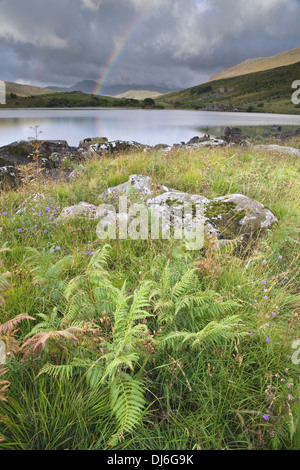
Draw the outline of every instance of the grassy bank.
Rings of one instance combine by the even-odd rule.
[[[0,449],[143,449],[162,450],[235,449],[297,449],[300,445],[298,388],[299,364],[292,360],[292,342],[299,339],[299,320],[297,314],[299,303],[299,159],[248,148],[231,147],[219,149],[172,150],[170,154],[140,152],[89,160],[71,182],[39,179],[15,192],[2,193],[0,200],[1,271],[0,338],[5,341],[9,354],[5,373],[0,379],[0,412]],[[272,210],[280,222],[241,253],[210,251],[208,239],[201,252],[187,252],[181,243],[174,241],[110,241],[108,245],[96,238],[96,222],[85,219],[66,220],[59,225],[53,221],[62,208],[83,201],[100,204],[102,190],[126,181],[131,174],[150,175],[155,182],[180,190],[212,197],[238,193],[254,198]],[[16,213],[25,200],[35,193],[43,193],[46,197],[37,207]],[[292,142],[300,148],[300,140]]]

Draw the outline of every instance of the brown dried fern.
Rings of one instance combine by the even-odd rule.
[[[39,353],[44,350],[49,340],[58,340],[62,338],[70,339],[74,341],[78,341],[78,340],[74,333],[79,333],[84,331],[84,328],[75,327],[71,327],[64,330],[53,331],[47,332],[41,332],[36,334],[31,338],[26,341],[22,346],[21,349],[25,356],[30,356],[28,355]]]
[[[0,334],[2,334],[13,330],[15,326],[21,322],[21,321],[26,319],[30,320],[34,320],[36,319],[26,314],[20,314],[3,324],[0,325]]]

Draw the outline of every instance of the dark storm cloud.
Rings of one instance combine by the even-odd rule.
[[[199,83],[215,73],[248,58],[272,55],[300,45],[300,4],[297,0],[203,0],[125,0],[20,0],[0,0],[0,79],[35,83],[69,85],[81,79],[97,79],[106,71],[105,67],[111,57],[124,43],[129,31],[132,31],[107,78],[107,83],[166,84],[171,87],[186,87]]]

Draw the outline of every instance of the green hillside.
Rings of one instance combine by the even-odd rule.
[[[53,93],[53,91],[48,89],[43,88],[34,86],[20,84],[6,81],[5,83],[6,87],[6,93],[9,97],[11,93],[21,97],[38,96],[50,93]]]
[[[128,98],[118,98],[103,96],[90,95],[78,92],[61,92],[51,91],[46,94],[35,96],[24,97],[17,95],[10,96],[10,94],[7,95],[7,101],[6,105],[0,105],[0,109],[3,108],[61,108],[90,107],[154,107],[151,103],[148,105],[147,101],[141,102],[137,100]]]
[[[290,65],[295,63],[300,62],[300,47],[269,57],[257,58],[249,59],[239,64],[221,72],[212,76],[208,81],[213,81],[225,78],[233,77],[256,72],[273,69],[274,68]]]
[[[294,106],[291,100],[293,91],[291,87],[294,80],[300,80],[300,61],[298,63],[265,71],[258,72],[240,76],[208,82],[185,90],[169,93],[161,96],[157,101],[163,105],[175,108],[183,108],[224,111],[232,111],[236,110],[240,111],[296,114],[300,114],[300,105]]]

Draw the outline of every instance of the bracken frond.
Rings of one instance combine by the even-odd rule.
[[[118,426],[117,433],[112,438],[111,444],[115,443],[122,437],[124,433],[132,431],[137,424],[141,421],[143,410],[145,405],[144,390],[143,383],[139,380],[121,371],[115,378],[111,384],[110,389],[110,402],[111,410],[116,419]]]
[[[59,340],[65,338],[70,340],[77,341],[77,337],[74,335],[85,330],[83,328],[75,327],[71,327],[65,330],[55,331],[41,332],[36,334],[31,338],[26,341],[22,346],[21,349],[26,356],[33,354],[40,353],[47,345],[48,341],[53,340]]]
[[[35,318],[32,317],[26,314],[20,314],[3,324],[0,325],[0,334],[8,331],[12,331],[17,324],[24,320],[30,320],[35,321]]]

